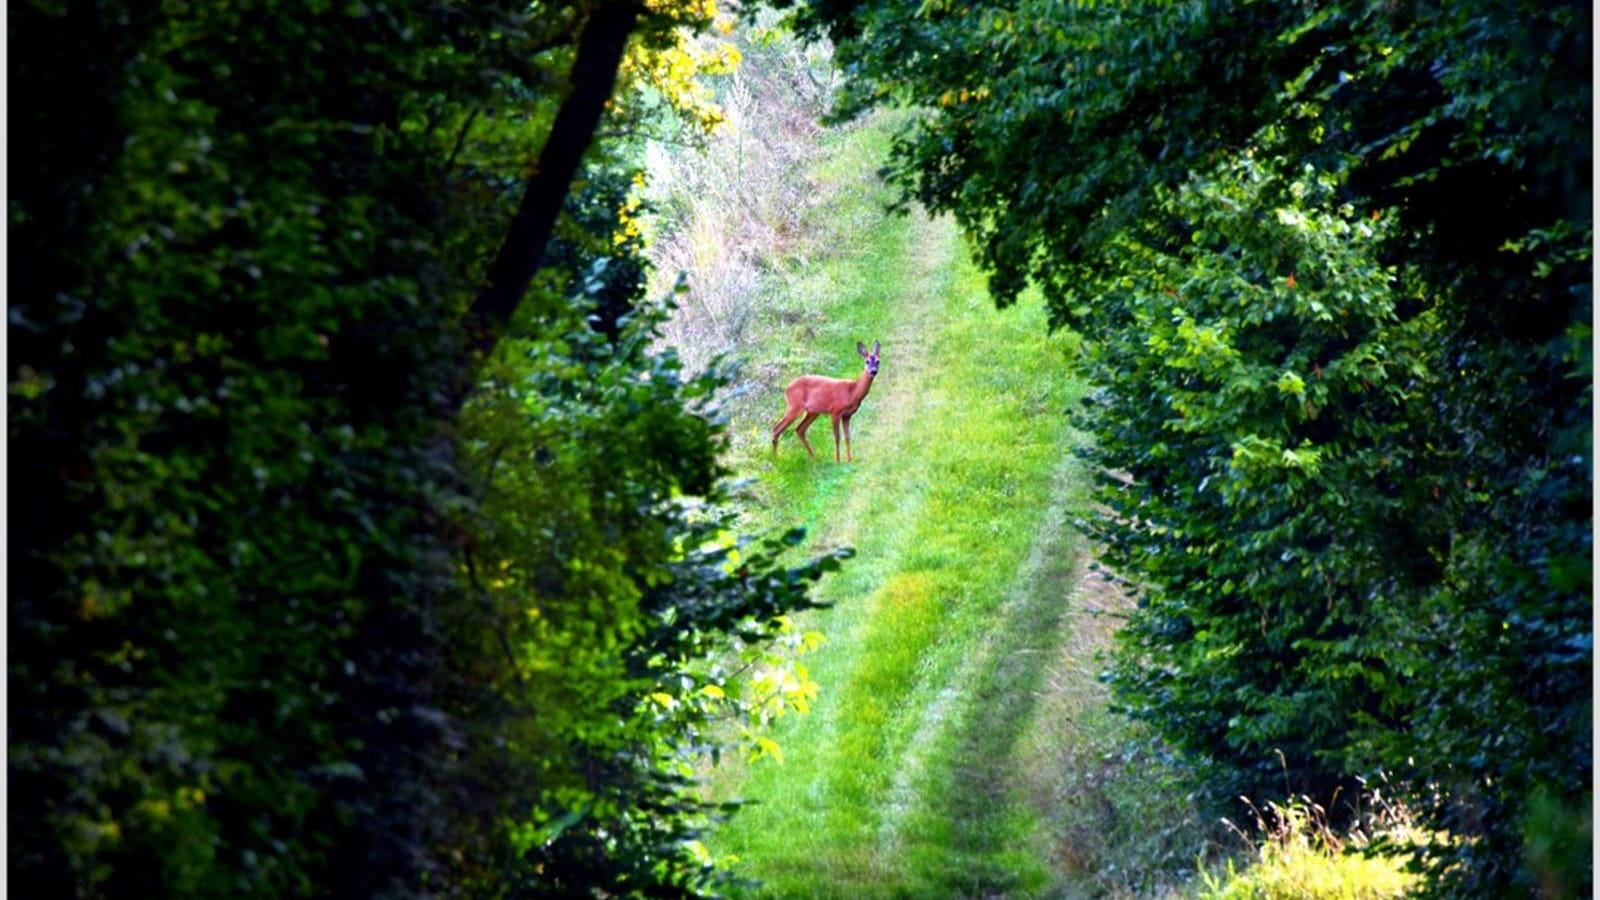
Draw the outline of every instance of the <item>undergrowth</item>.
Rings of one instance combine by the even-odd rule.
[[[1378,809],[1353,828],[1337,831],[1330,827],[1324,808],[1306,799],[1298,798],[1285,803],[1269,804],[1264,810],[1253,808],[1253,831],[1239,831],[1247,846],[1242,869],[1234,859],[1202,869],[1194,900],[1389,900],[1403,897],[1419,885],[1419,877],[1407,871],[1399,859],[1375,853],[1377,841],[1412,846],[1422,837],[1403,809],[1378,800]]]
[[[757,23],[728,36],[742,58],[735,71],[711,83],[724,122],[711,136],[684,134],[691,147],[666,142],[652,145],[647,155],[652,260],[655,265],[651,294],[667,294],[680,273],[692,273],[664,335],[692,370],[702,368],[718,353],[738,349],[750,340],[752,316],[761,315],[781,293],[783,279],[774,275],[821,252],[816,243],[817,230],[808,219],[815,214],[819,196],[812,169],[827,147],[820,119],[837,89],[838,79],[825,46],[807,46],[773,25],[774,13],[760,13]]]

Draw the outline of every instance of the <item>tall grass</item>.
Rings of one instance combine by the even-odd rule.
[[[1302,798],[1254,811],[1254,827],[1245,838],[1247,850],[1243,869],[1232,859],[1202,870],[1193,900],[1397,900],[1419,886],[1419,879],[1394,858],[1363,853],[1376,835],[1404,845],[1415,845],[1423,836],[1402,809],[1383,803],[1356,828],[1337,834],[1329,825],[1323,808]]]
[[[818,121],[832,99],[838,80],[826,47],[805,45],[773,25],[774,13],[761,13],[758,24],[728,36],[743,58],[735,73],[712,82],[725,122],[713,135],[690,138],[698,143],[694,149],[666,143],[653,145],[646,156],[653,215],[648,216],[656,274],[650,290],[654,297],[667,293],[680,272],[694,273],[665,335],[692,368],[703,368],[713,355],[743,343],[750,318],[774,294],[773,267],[806,260],[816,249],[805,217],[815,208],[817,193],[809,171],[824,149],[822,125]]]
[[[1054,713],[1064,654],[1091,658],[1105,631],[1092,627],[1077,635],[1086,577],[1082,543],[1069,527],[1082,502],[1064,412],[1082,389],[1068,373],[1071,335],[1049,336],[1038,303],[996,312],[950,223],[883,214],[895,195],[875,175],[885,158],[893,116],[827,132],[798,122],[821,107],[784,99],[774,86],[828,82],[768,71],[751,75],[772,102],[739,107],[772,132],[719,135],[705,154],[656,167],[658,206],[686,219],[658,230],[657,265],[670,278],[680,266],[689,273],[689,292],[667,337],[692,364],[731,349],[744,371],[725,407],[733,432],[729,464],[749,481],[743,527],[752,532],[805,524],[814,550],[853,545],[859,556],[820,590],[836,607],[802,624],[829,639],[806,663],[822,690],[810,716],[782,720],[773,735],[784,749],[784,763],[731,761],[712,776],[715,795],[754,802],[708,842],[715,855],[739,858],[739,872],[763,880],[763,897],[1047,896],[1065,884],[1057,818],[1065,807],[1054,790],[1059,741],[1084,744],[1084,736],[1039,724]],[[883,341],[883,367],[853,426],[856,465],[833,465],[826,424],[812,433],[824,462],[813,463],[791,436],[772,454],[768,429],[782,411],[782,387],[803,372],[855,377],[855,341]],[[754,158],[781,143],[781,166]],[[1099,696],[1083,704],[1104,713]]]

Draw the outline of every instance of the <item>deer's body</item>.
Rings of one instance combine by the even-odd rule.
[[[786,412],[772,429],[772,445],[774,452],[784,431],[797,419],[796,435],[814,460],[816,455],[806,436],[806,432],[815,419],[824,414],[830,417],[834,435],[836,463],[840,461],[840,432],[843,425],[845,457],[854,462],[850,444],[849,423],[870,389],[878,370],[879,343],[875,342],[870,354],[859,341],[856,348],[864,363],[863,375],[853,380],[807,375],[796,378],[785,390]]]

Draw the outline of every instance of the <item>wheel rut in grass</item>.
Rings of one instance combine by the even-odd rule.
[[[964,897],[1038,896],[1049,889],[1054,878],[1046,861],[1052,854],[1044,829],[1034,822],[1027,803],[1025,771],[1037,763],[1020,744],[1036,713],[1038,699],[1047,688],[1047,675],[1061,648],[1069,622],[1069,598],[1082,566],[1082,541],[1069,531],[1071,463],[1058,470],[1056,499],[1047,513],[1025,563],[975,651],[966,658],[950,692],[959,698],[947,705],[955,710],[928,739],[946,744],[944,769],[923,772],[918,796],[933,799],[918,811],[935,832],[946,830],[950,852],[932,871],[917,873],[935,896]],[[914,817],[906,829],[919,830]]]

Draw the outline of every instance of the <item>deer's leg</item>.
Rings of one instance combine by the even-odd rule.
[[[836,414],[830,416],[835,446],[836,464],[840,462],[840,440],[841,416]]]
[[[820,413],[812,412],[807,412],[796,429],[796,434],[813,460],[816,460],[816,455],[806,436],[806,431],[817,417]]]
[[[847,415],[842,417],[846,454],[846,459],[853,463],[853,453],[851,449],[850,436],[850,426],[851,416]]]
[[[775,453],[782,434],[801,413],[801,409],[797,407],[786,409],[786,413],[772,429],[772,448]]]

